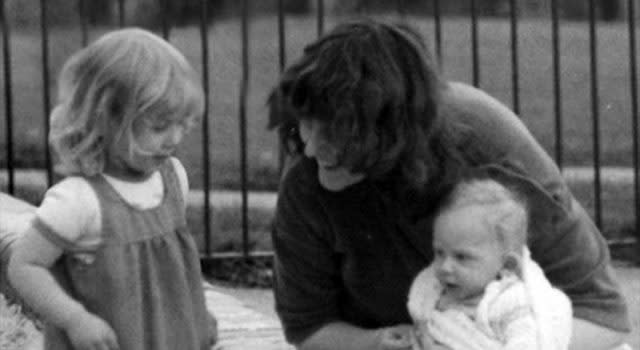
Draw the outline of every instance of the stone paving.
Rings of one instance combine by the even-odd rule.
[[[248,307],[237,299],[229,295],[217,291],[205,283],[205,294],[208,310],[215,315],[218,321],[219,337],[219,343],[213,348],[216,350],[293,350],[294,348],[286,343],[284,339],[279,321],[258,312]]]
[[[218,321],[219,341],[211,350],[294,350],[295,348],[285,342],[279,321],[264,315],[248,307],[232,296],[217,291],[205,282],[205,293],[207,309],[215,315]],[[39,334],[33,341],[25,345],[22,350],[43,350],[42,338]]]

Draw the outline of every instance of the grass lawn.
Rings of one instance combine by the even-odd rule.
[[[209,118],[210,182],[217,187],[237,187],[239,182],[240,152],[239,111],[241,102],[239,95],[242,77],[240,24],[238,20],[220,20],[209,27],[209,77],[210,103]],[[247,109],[247,149],[250,185],[254,188],[274,188],[277,181],[276,173],[278,154],[275,133],[265,131],[267,112],[264,102],[279,73],[277,21],[273,15],[251,19],[250,33]],[[601,152],[603,161],[610,165],[629,165],[632,161],[632,146],[627,34],[625,23],[605,23],[598,27],[598,64]],[[587,23],[563,22],[560,29],[563,133],[563,156],[565,164],[591,164],[593,155]],[[12,63],[13,132],[18,166],[33,167],[43,164],[44,126],[45,114],[43,105],[40,39],[38,31],[13,29],[11,39]],[[555,133],[551,41],[551,23],[542,19],[519,21],[519,48],[521,117],[548,152],[553,153]],[[480,86],[507,104],[511,104],[511,66],[509,24],[505,19],[481,19],[479,23],[480,57]],[[442,70],[447,78],[471,82],[472,68],[469,18],[445,18],[443,22]],[[315,17],[288,17],[286,21],[286,57],[289,62],[299,55],[304,45],[316,37]],[[49,36],[51,78],[52,83],[62,63],[79,45],[80,29],[53,29]],[[185,142],[179,153],[189,172],[194,186],[202,185],[202,130],[197,130]],[[172,30],[170,40],[183,52],[198,70],[202,72],[200,35],[196,27],[184,27]],[[430,18],[409,17],[408,21],[414,23],[431,41],[434,25]],[[5,108],[0,111],[0,147],[6,147]],[[90,35],[91,40],[103,32],[105,28],[92,28]],[[341,19],[328,17],[325,26],[329,28]],[[0,76],[0,89],[4,89],[4,76]],[[4,152],[0,156],[0,163],[7,156]],[[55,97],[55,87],[51,85],[51,93]]]
[[[214,188],[237,188],[240,180],[240,141],[239,120],[242,61],[241,29],[239,19],[215,21],[208,29],[209,61],[209,119],[210,182]],[[266,131],[267,113],[265,102],[268,92],[279,76],[278,20],[273,15],[251,19],[250,32],[247,110],[247,150],[250,185],[252,189],[275,189],[277,182],[278,149],[275,133]],[[598,69],[600,117],[600,153],[604,164],[628,166],[632,164],[632,139],[627,29],[624,22],[598,24]],[[587,22],[564,22],[560,25],[563,157],[566,165],[591,165],[593,157],[589,61],[589,39]],[[12,66],[12,86],[15,157],[18,167],[37,167],[43,164],[45,110],[43,106],[40,38],[38,29],[14,29],[11,36]],[[545,19],[525,19],[519,22],[519,60],[521,116],[538,140],[553,155],[555,144],[551,23]],[[484,19],[479,20],[480,60],[480,86],[508,105],[512,104],[509,23],[506,19]],[[447,78],[470,82],[472,78],[470,23],[469,18],[444,18],[443,25],[442,71]],[[633,187],[626,185],[603,186],[603,232],[609,239],[629,236],[634,229]],[[212,248],[216,250],[240,250],[240,213],[237,209],[214,209],[210,218],[213,232]],[[65,59],[80,46],[80,28],[68,29],[52,28],[49,38],[51,83]],[[317,37],[315,17],[290,17],[286,19],[286,58],[288,62],[299,56],[304,45]],[[198,129],[186,139],[178,154],[186,166],[193,188],[201,187],[203,182],[202,130]],[[183,27],[172,30],[170,40],[202,73],[200,33],[196,27]],[[272,213],[267,210],[253,210],[249,212],[251,249],[270,250],[269,225]],[[577,197],[590,213],[594,212],[593,184],[588,183],[571,184]],[[430,18],[408,17],[408,21],[418,27],[428,40],[433,40],[434,24]],[[202,246],[204,239],[201,209],[195,209],[189,212],[191,226]],[[6,147],[5,108],[0,108],[0,150]],[[90,39],[96,38],[108,28],[91,28]],[[326,29],[342,19],[327,17]],[[5,89],[4,76],[0,74],[0,89]],[[6,153],[0,152],[0,165],[5,161]],[[0,179],[0,191],[7,188]],[[51,93],[55,97],[55,86],[51,86]]]

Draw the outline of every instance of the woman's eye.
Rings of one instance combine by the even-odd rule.
[[[299,131],[297,126],[290,126],[286,129],[286,133],[288,137],[294,137],[299,135]]]

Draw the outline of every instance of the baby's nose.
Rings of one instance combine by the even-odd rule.
[[[453,272],[453,263],[451,259],[447,258],[446,258],[442,260],[437,269],[437,271],[439,275],[447,275]]]

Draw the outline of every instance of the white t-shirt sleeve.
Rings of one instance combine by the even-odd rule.
[[[101,218],[99,203],[95,192],[86,180],[80,177],[68,177],[48,190],[42,203],[36,211],[36,216],[33,223],[38,231],[53,243],[65,250],[73,251],[86,249],[96,245],[100,242]]]
[[[176,158],[172,156],[171,160],[178,178],[181,193],[182,193],[185,204],[185,207],[187,204],[187,198],[189,190],[189,185],[187,173],[184,167],[180,161]]]

